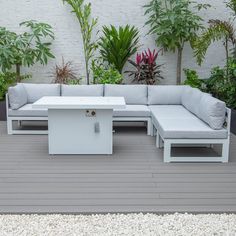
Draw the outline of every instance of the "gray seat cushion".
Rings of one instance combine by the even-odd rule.
[[[202,139],[206,138],[207,139],[211,138],[214,139],[227,138],[228,133],[226,129],[223,128],[219,130],[214,130],[208,125],[181,105],[157,105],[155,106],[150,106],[151,113],[153,122],[157,129],[159,133],[163,138],[170,139]]]
[[[126,105],[126,108],[124,109],[114,109],[113,116],[116,117],[150,117],[150,109],[145,105]]]
[[[21,107],[27,103],[27,99],[28,99],[26,91],[23,85],[21,84],[17,84],[17,85],[13,87],[9,87],[8,92],[10,107],[11,109],[15,110]]]
[[[23,106],[17,110],[9,109],[9,116],[12,117],[46,117],[48,116],[48,112],[47,109],[36,109],[32,108],[32,104],[27,104]]]
[[[39,84],[23,83],[23,85],[27,93],[28,99],[27,98],[27,103],[33,103],[40,99],[41,98],[45,96],[60,96],[60,85],[58,84]]]
[[[181,99],[183,91],[183,89],[187,86],[178,86],[166,85],[162,86],[158,85],[155,86],[151,85],[152,86],[148,86],[148,104],[151,105],[181,105],[182,103]]]
[[[104,96],[108,96],[123,97],[125,98],[126,104],[131,105],[147,105],[147,86],[145,85],[105,85],[104,90]]]
[[[202,120],[208,124],[212,129],[222,129],[223,125],[225,121],[226,113],[226,104],[223,102],[213,97],[206,93],[201,92],[200,90],[189,87],[187,87],[186,89],[185,87],[182,97],[182,103],[184,107],[197,116]]]
[[[62,85],[61,88],[61,95],[64,96],[99,96],[103,96],[103,85]]]

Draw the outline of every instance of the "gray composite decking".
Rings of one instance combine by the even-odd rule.
[[[0,122],[0,213],[94,213],[117,212],[154,212],[158,213],[169,212],[236,212],[236,136],[232,136],[232,141],[230,155],[230,162],[226,164],[209,163],[201,164],[194,163],[190,164],[183,163],[167,164],[163,163],[163,151],[156,148],[154,138],[146,135],[146,131],[142,128],[119,128],[114,135],[114,156],[49,156],[47,152],[47,135],[20,135],[10,136],[6,134],[6,122]],[[191,153],[203,151],[195,148],[190,148]]]

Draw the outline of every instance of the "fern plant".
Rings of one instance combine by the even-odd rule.
[[[92,58],[97,47],[97,46],[96,42],[92,40],[92,35],[95,27],[96,27],[98,20],[97,18],[91,18],[91,3],[87,3],[86,5],[84,0],[63,0],[63,2],[65,2],[69,4],[72,8],[72,13],[76,13],[75,14],[78,19],[80,25],[83,43],[85,62],[86,75],[87,83],[88,85],[90,82],[90,62]]]
[[[127,25],[124,27],[120,27],[117,29],[113,26],[111,25],[110,27],[104,26],[103,29],[103,35],[100,39],[98,44],[100,49],[100,52],[102,59],[110,65],[115,67],[115,69],[117,69],[119,73],[122,73],[123,69],[124,66],[128,59],[129,58],[136,53],[138,48],[139,36],[138,37],[139,32],[137,28],[133,26],[133,27]]]

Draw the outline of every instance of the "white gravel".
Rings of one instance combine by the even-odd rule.
[[[200,215],[182,214],[159,215],[151,214],[129,214],[125,215],[121,214],[108,214],[106,215],[0,215],[0,236],[72,236],[117,236],[121,235],[136,236],[156,236],[160,235],[175,236],[202,236],[200,235],[209,236],[213,235],[216,236],[220,235],[232,236],[236,235],[236,214],[198,214]]]

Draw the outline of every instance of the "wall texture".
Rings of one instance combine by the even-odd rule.
[[[49,23],[53,26],[56,38],[53,44],[53,51],[56,57],[56,60],[51,60],[47,66],[36,65],[28,69],[24,69],[24,71],[32,73],[33,77],[32,80],[36,82],[49,82],[53,79],[50,76],[50,72],[57,61],[60,63],[62,55],[67,60],[72,60],[78,69],[78,73],[82,76],[85,74],[84,67],[84,61],[81,40],[81,36],[78,22],[75,16],[70,13],[70,7],[63,4],[62,0],[1,0],[0,5],[1,25],[19,33],[20,30],[18,26],[20,22],[32,19]],[[155,49],[154,37],[145,35],[149,28],[143,26],[146,19],[142,6],[150,0],[89,0],[92,4],[92,15],[99,18],[98,30],[104,25],[113,24],[117,26],[128,24],[134,25],[139,28],[141,37],[140,43],[141,47],[140,50],[148,48]],[[208,51],[204,64],[200,67],[197,66],[193,57],[191,48],[187,45],[184,50],[183,68],[196,68],[202,77],[208,76],[210,69],[213,65],[222,65],[224,62],[224,50],[221,43],[215,43]],[[158,59],[160,64],[164,63],[163,73],[166,79],[160,82],[163,84],[171,84],[175,83],[176,65],[176,55],[170,53],[166,53]],[[225,6],[224,1],[220,0],[196,0],[199,2],[210,3],[213,7],[207,11],[200,13],[206,22],[211,18],[228,18],[229,14]],[[127,82],[130,82],[127,77]]]

